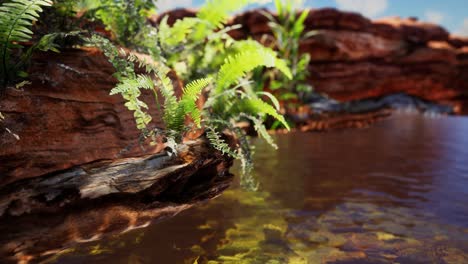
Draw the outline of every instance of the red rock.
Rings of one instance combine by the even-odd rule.
[[[21,179],[35,177],[95,161],[139,156],[159,152],[163,146],[150,147],[146,143],[142,149],[139,141],[141,132],[137,130],[132,112],[128,111],[120,95],[109,96],[109,92],[117,82],[112,76],[114,70],[102,53],[96,50],[73,50],[63,50],[60,54],[48,53],[37,54],[30,69],[32,84],[19,91],[10,88],[0,100],[0,110],[6,117],[5,122],[0,124],[19,136],[21,140],[17,140],[3,129],[0,133],[0,186]],[[153,118],[152,126],[163,127],[159,114],[156,110],[154,98],[150,93],[145,93],[141,96],[149,104]]]
[[[468,114],[468,39],[449,35],[448,31],[437,25],[420,22],[413,18],[388,18],[372,21],[357,13],[345,12],[327,8],[323,9],[311,10],[306,21],[307,30],[317,30],[318,34],[302,42],[300,46],[302,52],[309,53],[312,57],[309,82],[314,86],[316,91],[321,92],[341,101],[346,101],[376,97],[402,92],[425,99],[455,106],[458,112]],[[258,40],[265,34],[269,34],[267,19],[257,10],[249,11],[234,18],[232,23],[240,23],[244,28],[230,34],[236,38],[245,38],[250,36]]]

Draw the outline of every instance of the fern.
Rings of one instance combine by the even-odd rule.
[[[85,15],[89,18],[93,19],[98,18],[113,34],[117,42],[128,47],[134,47],[141,40],[137,37],[141,36],[141,32],[146,30],[149,27],[147,19],[155,7],[153,0],[97,0],[89,1],[81,1],[81,8],[86,10]]]
[[[257,76],[257,82],[268,81],[270,84],[270,89],[275,90],[276,95],[285,101],[290,106],[295,106],[295,101],[287,102],[288,100],[295,99],[303,100],[307,94],[312,93],[313,87],[307,83],[307,78],[309,74],[310,54],[305,54],[300,52],[300,43],[315,34],[313,31],[305,32],[306,27],[305,22],[309,15],[309,9],[299,12],[292,1],[282,0],[275,0],[275,4],[277,11],[276,17],[267,12],[263,12],[270,22],[268,24],[273,34],[273,38],[268,42],[274,46],[280,56],[287,62],[286,64],[291,70],[293,74],[293,79],[286,79],[279,75],[273,70],[269,70],[262,76]]]
[[[223,140],[218,132],[213,128],[209,126],[206,129],[206,136],[207,138],[210,142],[213,147],[218,150],[224,154],[226,154],[234,158],[238,158],[238,154],[234,152],[228,144]]]
[[[258,183],[252,174],[252,171],[254,167],[253,154],[254,156],[254,147],[252,147],[246,134],[242,129],[237,127],[233,129],[233,130],[237,137],[239,141],[239,156],[241,164],[241,187],[250,190],[254,191],[258,190]]]
[[[202,112],[197,108],[196,102],[203,89],[211,83],[212,78],[206,78],[193,81],[185,86],[182,97],[179,100],[175,95],[174,88],[171,80],[168,76],[170,69],[162,63],[150,63],[132,53],[128,55],[124,52],[120,52],[109,40],[95,35],[88,41],[100,47],[113,65],[116,70],[115,76],[120,81],[110,92],[111,95],[120,94],[126,101],[125,105],[129,110],[133,111],[137,126],[141,130],[146,130],[148,125],[151,121],[151,116],[147,113],[148,105],[139,99],[142,89],[153,90],[157,105],[159,108],[158,92],[155,87],[159,87],[159,91],[163,97],[163,120],[166,126],[169,136],[179,141],[185,131],[185,120],[186,116],[190,116],[197,127],[201,127],[202,117]],[[134,69],[136,65],[145,69],[146,74],[136,74]]]
[[[202,115],[196,104],[196,102],[203,89],[212,81],[209,77],[204,79],[196,80],[185,86],[181,99],[179,101],[175,96],[172,86],[163,85],[161,88],[161,92],[165,98],[164,107],[164,120],[168,129],[174,131],[179,135],[183,132],[183,128],[185,124],[185,118],[188,114],[192,119],[197,127],[201,127]]]
[[[161,44],[167,46],[176,46],[180,44],[186,40],[187,35],[191,33],[196,24],[200,22],[200,20],[195,18],[186,18],[176,21],[172,27],[169,26],[167,22],[169,16],[165,16],[161,21],[159,28],[159,32],[158,37]]]
[[[134,116],[137,126],[137,128],[141,130],[145,129],[152,119],[150,115],[146,111],[148,108],[147,104],[140,100],[139,97],[141,94],[140,89],[153,89],[155,85],[152,79],[145,75],[138,75],[134,78],[125,78],[121,79],[119,84],[111,90],[110,94],[113,95],[117,94],[121,94],[126,101],[125,105],[129,110],[134,112]]]
[[[109,40],[101,36],[93,34],[91,38],[87,39],[87,42],[91,44],[100,48],[108,59],[108,61],[112,64],[116,71],[113,76],[120,80],[126,78],[135,78],[136,76],[134,69],[135,66],[133,62],[121,57],[122,54],[119,51],[116,46],[112,44]]]
[[[257,50],[248,50],[237,54],[237,55],[228,57],[219,72],[217,82],[216,91],[220,92],[230,86],[240,78],[245,76],[245,74],[260,66],[272,67],[276,67],[284,73],[289,78],[291,78],[292,74],[283,61],[277,58],[276,53],[272,50],[264,47]]]
[[[119,82],[110,92],[111,95],[120,94],[126,101],[125,106],[131,111],[133,111],[134,116],[138,129],[142,130],[146,129],[147,125],[151,122],[152,118],[147,112],[148,108],[147,104],[140,100],[139,97],[141,93],[140,89],[154,89],[155,85],[153,81],[149,76],[143,75],[137,75],[134,70],[135,66],[133,62],[126,60],[118,50],[110,41],[102,37],[94,35],[87,41],[101,48],[108,59],[116,70],[115,76]]]
[[[221,28],[223,23],[229,18],[230,13],[243,9],[246,5],[256,3],[260,3],[265,2],[260,0],[235,0],[237,1],[229,0],[207,0],[204,6],[202,6],[196,16],[201,19],[211,26],[214,27]]]
[[[255,130],[259,135],[261,137],[274,149],[278,149],[278,147],[274,140],[268,132],[264,124],[263,123],[263,119],[256,117],[252,115],[241,113],[239,116],[244,117],[253,122]]]
[[[177,97],[175,95],[173,85],[168,81],[162,81],[163,85],[159,88],[162,94],[164,99],[164,109],[163,120],[167,128],[167,129],[175,131],[181,131],[184,123],[184,117],[182,113],[180,113],[178,105]],[[164,72],[161,74],[166,75]]]
[[[239,111],[242,113],[258,114],[263,115],[265,114],[270,116],[281,122],[282,125],[289,130],[290,128],[284,117],[280,114],[277,111],[274,107],[269,104],[258,98],[254,98],[256,99],[249,99],[241,101],[241,102],[238,106]]]
[[[212,78],[205,78],[203,79],[199,79],[192,82],[186,85],[184,89],[184,93],[181,102],[182,107],[184,108],[184,112],[190,115],[192,119],[198,127],[201,127],[201,116],[202,116],[201,112],[196,105],[196,102],[203,89],[209,85],[212,81]]]
[[[146,89],[150,89],[154,88],[154,83],[152,79],[149,76],[140,74],[135,77],[137,78],[123,78],[117,86],[111,90],[110,95],[114,95],[119,93],[122,94],[128,93],[133,89],[136,87]]]
[[[0,7],[0,57],[2,61],[0,68],[0,73],[3,77],[3,86],[6,86],[12,73],[10,72],[11,68],[10,63],[11,53],[12,49],[18,48],[22,47],[18,43],[29,41],[32,37],[33,33],[31,30],[33,23],[38,19],[39,15],[43,10],[42,7],[47,6],[51,6],[52,2],[49,0],[12,0],[9,2],[3,3]]]

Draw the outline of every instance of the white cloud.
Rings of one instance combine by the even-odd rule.
[[[350,11],[359,12],[366,16],[374,17],[382,13],[387,9],[388,5],[388,0],[335,0],[339,8],[345,10]]]
[[[425,19],[430,22],[436,24],[441,24],[443,21],[445,17],[446,16],[442,13],[437,11],[429,10],[427,10],[424,15]]]
[[[158,0],[156,1],[156,5],[158,8],[158,12],[163,12],[177,8],[185,7],[183,8],[193,7],[193,1],[191,0]]]
[[[466,18],[465,18],[461,27],[456,33],[456,34],[461,35],[468,37],[468,17]]]

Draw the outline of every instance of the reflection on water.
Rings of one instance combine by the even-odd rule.
[[[256,173],[260,183],[260,192],[249,192],[233,187],[220,198],[144,229],[102,241],[81,245],[49,261],[56,263],[281,263],[468,263],[468,118],[430,118],[414,115],[400,115],[366,130],[351,130],[321,134],[291,134],[276,137],[281,151],[275,152],[265,145],[259,143],[256,150]]]

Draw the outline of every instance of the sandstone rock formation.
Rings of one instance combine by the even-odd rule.
[[[146,226],[152,221],[173,215],[194,205],[201,201],[215,197],[229,186],[232,176],[229,172],[232,160],[215,151],[203,137],[187,139],[177,147],[177,155],[167,150],[162,138],[153,148],[141,137],[141,132],[137,130],[132,112],[126,108],[120,95],[110,96],[109,92],[117,82],[112,76],[114,70],[102,53],[95,49],[66,49],[59,53],[41,53],[34,57],[30,70],[30,84],[19,90],[9,88],[0,100],[0,110],[6,119],[0,125],[0,229],[1,235],[0,258],[2,263],[15,262],[25,263],[49,256],[75,243],[97,239],[105,235],[119,233]],[[164,128],[153,94],[143,92],[141,98],[149,105],[153,119],[151,127]],[[182,90],[176,76],[172,76],[177,94]]]
[[[383,96],[396,93],[404,93],[434,102],[453,105],[458,113],[468,114],[468,39],[452,36],[444,29],[436,25],[419,22],[415,19],[390,18],[372,21],[356,13],[343,12],[333,9],[320,9],[311,11],[306,21],[307,30],[316,30],[318,34],[300,44],[302,52],[309,53],[312,58],[310,66],[310,82],[318,92],[326,93],[333,98],[342,101],[357,100]],[[259,40],[265,35],[270,34],[266,18],[258,11],[249,11],[234,18],[233,22],[244,26],[232,35],[237,38],[246,38],[250,36]]]
[[[442,27],[432,24],[420,22],[413,18],[390,18],[372,21],[359,14],[327,8],[311,10],[306,22],[307,30],[317,30],[317,35],[301,43],[301,51],[311,55],[310,74],[309,82],[314,86],[316,91],[327,94],[333,98],[343,102],[379,97],[397,93],[403,93],[433,102],[452,105],[457,113],[468,114],[468,39],[452,36]],[[271,35],[266,17],[261,14],[260,10],[252,10],[234,17],[231,23],[243,25],[242,28],[230,33],[234,38],[243,39],[251,37],[260,41],[265,36]],[[169,13],[171,22],[178,18],[195,15],[195,10],[180,9]]]
[[[113,160],[121,158],[140,156],[160,152],[163,145],[151,147],[147,144],[140,144],[140,133],[136,127],[132,112],[128,111],[120,95],[110,96],[109,92],[117,82],[112,76],[114,69],[100,51],[93,49],[71,49],[56,53],[44,53],[36,55],[30,69],[30,84],[19,90],[7,89],[6,93],[0,100],[0,111],[5,115],[0,134],[0,186],[21,179],[39,176],[99,160]],[[142,95],[153,110],[153,127],[163,127],[152,94],[148,93]],[[19,141],[3,128],[7,128],[20,137]]]

